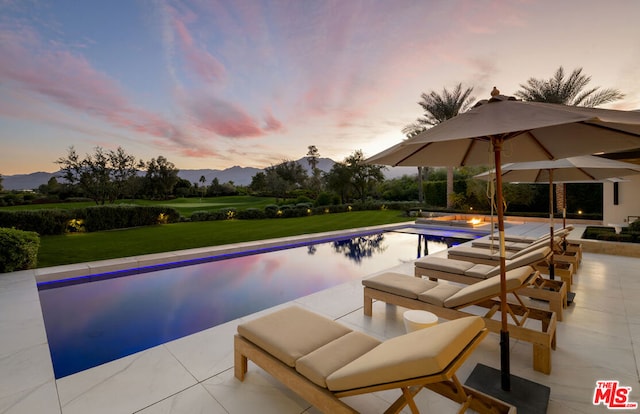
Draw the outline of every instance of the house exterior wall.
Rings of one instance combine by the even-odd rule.
[[[640,217],[640,175],[630,176],[624,178],[630,181],[618,183],[619,187],[618,194],[618,205],[614,205],[614,184],[610,182],[603,183],[603,225],[614,224],[627,224],[628,216],[636,216]]]

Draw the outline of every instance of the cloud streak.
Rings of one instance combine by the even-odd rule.
[[[0,53],[3,57],[3,62],[0,66],[0,79],[14,87],[25,90],[82,113],[97,117],[116,127],[152,136],[162,142],[166,141],[189,148],[197,148],[200,156],[213,155],[212,150],[196,141],[179,126],[167,120],[162,116],[132,105],[128,100],[118,83],[105,74],[98,71],[83,57],[64,49],[46,47],[34,30],[24,26],[15,31],[4,25],[0,25]],[[46,115],[41,118],[46,120]]]
[[[274,116],[270,108],[264,109],[264,124],[240,105],[227,100],[217,92],[224,87],[227,76],[227,71],[223,64],[200,43],[194,39],[190,26],[195,26],[198,22],[198,14],[183,4],[178,8],[165,3],[163,7],[166,14],[169,18],[165,20],[168,25],[163,31],[170,31],[170,35],[165,35],[165,39],[179,39],[176,44],[166,46],[177,52],[185,61],[188,74],[197,79],[198,89],[184,86],[180,83],[179,90],[181,109],[193,124],[207,133],[226,138],[238,139],[259,137],[275,132],[282,131],[284,127],[282,122]]]

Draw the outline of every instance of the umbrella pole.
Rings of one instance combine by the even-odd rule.
[[[563,202],[563,229],[566,228],[566,212],[567,198],[566,187],[566,183],[563,183],[563,193],[564,197]]]
[[[549,169],[549,214],[550,236],[550,244],[551,252],[549,264],[549,275],[551,280],[555,279],[554,251],[554,220],[553,185],[553,169]]]
[[[501,321],[500,344],[501,366],[501,386],[504,391],[510,391],[511,386],[510,375],[509,336],[507,321],[506,300],[506,271],[504,221],[502,182],[501,161],[501,150],[504,139],[501,137],[492,137],[492,141],[495,161],[496,179],[496,187],[497,208],[500,256],[500,293]]]

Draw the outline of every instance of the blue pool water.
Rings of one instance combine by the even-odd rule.
[[[39,294],[56,378],[60,378],[122,357],[259,311],[417,258],[441,250],[465,240],[453,237],[467,235],[449,232],[438,235],[423,235],[398,232],[387,232],[226,259],[217,260],[186,266],[173,265],[163,268],[137,270],[135,274],[119,273],[99,276],[88,283],[80,283],[83,279],[55,284],[39,284]]]

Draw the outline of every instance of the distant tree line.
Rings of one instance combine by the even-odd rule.
[[[171,196],[178,181],[178,170],[175,165],[161,155],[146,162],[142,160],[137,161],[133,155],[128,154],[120,147],[115,150],[105,150],[100,147],[96,147],[94,153],[81,158],[72,146],[66,156],[59,158],[56,162],[60,167],[62,184],[53,177],[45,187],[38,189],[49,194],[56,191],[81,197],[89,198],[99,205],[103,205],[124,198],[138,198],[165,199]]]
[[[313,175],[309,176],[305,168],[295,161],[286,160],[276,165],[271,166],[253,176],[249,189],[255,194],[274,197],[283,200],[293,198],[311,201],[315,201],[317,205],[344,204],[354,201],[363,201],[379,198],[378,187],[384,180],[384,166],[366,164],[362,150],[357,150],[341,162],[336,162],[329,172],[320,171],[317,167],[317,161],[319,156],[318,147],[311,145],[306,157]]]
[[[363,152],[358,150],[333,166],[328,172],[317,169],[319,150],[312,144],[306,156],[311,174],[298,162],[286,160],[254,175],[249,186],[239,186],[232,182],[220,183],[216,177],[209,184],[203,175],[196,184],[178,177],[179,170],[162,155],[145,162],[127,154],[122,147],[110,152],[97,146],[93,153],[81,158],[72,146],[66,156],[55,161],[62,167],[60,176],[39,187],[36,193],[5,193],[0,196],[0,205],[8,205],[41,202],[42,196],[51,201],[90,198],[98,205],[109,204],[121,199],[148,199],[161,200],[179,197],[210,197],[236,195],[250,195],[275,197],[280,204],[308,203],[317,206],[345,205],[356,202],[382,201],[397,202],[418,202],[426,209],[490,212],[488,183],[473,178],[476,174],[486,171],[489,167],[467,167],[454,169],[453,194],[447,197],[448,170],[441,168],[423,168],[420,174],[405,175],[399,178],[384,180],[384,166],[366,164]],[[548,186],[543,184],[505,184],[503,188],[508,213],[548,212]],[[570,212],[580,210],[591,214],[602,215],[602,184],[568,184],[567,199]]]

